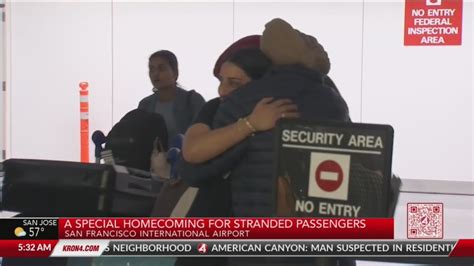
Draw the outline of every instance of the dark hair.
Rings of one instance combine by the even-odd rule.
[[[263,76],[272,65],[271,61],[260,49],[256,48],[245,48],[237,51],[230,56],[226,61],[234,64],[241,68],[252,80],[259,79]]]
[[[167,61],[175,74],[177,75],[179,74],[178,67],[178,61],[176,55],[170,51],[166,50],[161,50],[152,54],[149,58],[149,60],[151,60],[156,57],[159,57]]]

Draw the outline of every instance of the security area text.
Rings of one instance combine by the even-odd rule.
[[[360,148],[364,148],[383,149],[383,142],[381,136],[364,135],[360,134],[356,135],[352,134],[347,138],[342,133],[320,132],[309,131],[303,130],[294,130],[286,129],[282,131],[282,141],[288,143],[306,144],[321,145],[332,145],[353,147]],[[347,139],[347,143],[343,143],[343,139]]]

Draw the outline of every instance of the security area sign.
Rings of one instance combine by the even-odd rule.
[[[388,217],[389,193],[393,139],[393,127],[386,125],[363,124],[357,123],[344,123],[312,122],[295,119],[286,119],[279,122],[277,129],[277,177],[286,180],[292,195],[284,202],[291,202],[292,216],[341,217]],[[285,193],[276,193],[281,196]]]

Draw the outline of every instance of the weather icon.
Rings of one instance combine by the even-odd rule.
[[[15,236],[19,237],[23,237],[26,236],[26,233],[22,227],[16,227],[14,231]]]

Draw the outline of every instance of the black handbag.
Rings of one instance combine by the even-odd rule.
[[[24,216],[51,216],[55,217],[66,216],[82,217],[146,216],[150,215],[157,192],[161,187],[161,183],[148,176],[141,177],[137,175],[138,171],[131,174],[128,167],[60,161],[17,159],[10,159],[3,163],[5,176],[3,182],[2,205],[3,210],[19,212]]]

